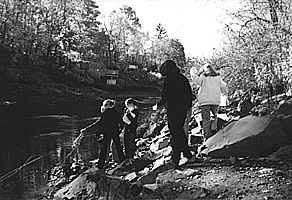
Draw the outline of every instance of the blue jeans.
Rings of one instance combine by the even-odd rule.
[[[201,107],[202,120],[203,130],[204,136],[206,139],[212,136],[211,130],[217,130],[217,115],[219,106],[217,105],[204,105],[202,106]],[[212,125],[213,125],[211,129],[211,122],[210,111],[211,111],[215,119]]]

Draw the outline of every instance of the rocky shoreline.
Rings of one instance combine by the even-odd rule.
[[[100,170],[92,163],[75,163],[70,167],[71,173],[66,177],[55,177],[56,182],[52,183],[46,197],[57,199],[142,199],[249,199],[292,199],[292,186],[291,131],[284,132],[287,137],[286,142],[280,144],[272,138],[277,136],[278,129],[274,132],[275,136],[269,139],[258,139],[256,144],[263,148],[263,153],[255,152],[249,156],[240,155],[242,146],[253,147],[253,142],[246,142],[246,139],[238,139],[235,145],[226,143],[226,148],[233,148],[233,154],[227,155],[224,150],[220,155],[220,150],[208,145],[213,140],[222,141],[219,136],[223,134],[228,138],[236,137],[240,132],[229,127],[235,127],[239,130],[245,129],[245,131],[266,135],[274,130],[270,118],[277,117],[287,120],[292,115],[292,100],[284,102],[273,115],[259,116],[250,115],[233,121],[222,127],[217,133],[202,144],[198,138],[200,134],[195,123],[195,117],[191,120],[190,133],[193,138],[190,146],[193,153],[197,153],[198,145],[207,147],[198,151],[204,153],[203,158],[193,163],[186,163],[186,158],[181,158],[181,169],[175,169],[170,160],[172,150],[171,149],[167,124],[163,121],[165,112],[149,120],[148,126],[144,124],[139,130],[140,137],[137,141],[138,149],[134,160],[128,160],[118,165],[109,166],[106,170]],[[274,141],[278,148],[272,153],[264,155],[267,149],[275,148],[267,141]],[[262,123],[253,123],[259,119]],[[243,126],[241,121],[246,121]],[[285,124],[279,125],[275,126],[285,126]]]
[[[134,160],[128,160],[118,165],[110,165],[105,171],[97,169],[94,164],[87,161],[70,163],[65,166],[56,166],[55,170],[51,172],[52,176],[47,188],[35,195],[32,199],[44,200],[49,199],[158,199],[286,199],[292,199],[292,163],[291,130],[290,126],[291,122],[292,104],[291,100],[278,99],[279,108],[271,114],[267,113],[264,105],[259,105],[259,111],[241,118],[232,119],[228,121],[220,120],[222,129],[204,143],[206,147],[198,150],[204,153],[203,159],[193,163],[184,164],[185,158],[181,158],[181,169],[175,169],[169,161],[171,154],[171,149],[167,124],[165,120],[165,112],[153,115],[142,124],[137,131],[139,136],[137,142],[138,150]],[[128,96],[147,97],[151,94],[159,94],[159,92],[145,89],[147,91],[122,90],[115,88],[111,92],[89,87],[83,88],[67,87],[48,87],[40,89],[39,87],[28,87],[20,83],[0,88],[0,101],[2,105],[23,104],[35,102],[40,103],[52,103],[62,101],[102,100],[106,98],[116,98],[121,101]],[[211,144],[216,144],[224,138],[238,134],[238,130],[246,129],[253,132],[269,121],[270,117],[280,119],[280,125],[277,121],[276,126],[281,126],[287,138],[280,134],[284,142],[278,149],[269,155],[245,156],[226,155],[226,150],[217,149]],[[192,118],[190,122],[190,144],[193,154],[197,153],[197,148],[203,144],[201,129],[197,121],[198,108],[194,104]],[[269,132],[275,134],[269,141],[277,137],[278,129],[271,128]],[[264,147],[268,143],[260,138],[258,145]],[[256,123],[252,126],[248,124],[256,120],[263,120],[265,123]],[[230,149],[234,147],[234,152],[239,152],[238,147],[226,146]],[[245,120],[243,127],[238,123]],[[238,144],[246,144],[242,141],[238,140]],[[151,105],[151,101],[143,103]],[[266,127],[270,127],[271,123],[267,123]],[[217,155],[221,150],[221,157]],[[253,127],[248,129],[245,127]]]

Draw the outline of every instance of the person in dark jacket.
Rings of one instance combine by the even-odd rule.
[[[188,80],[184,75],[180,73],[180,69],[179,69],[174,61],[170,60],[166,60],[161,66],[159,70],[161,74],[165,77],[162,88],[161,100],[157,102],[156,106],[153,106],[153,110],[155,110],[163,105],[167,105],[167,110],[168,124],[170,131],[171,139],[171,143],[173,150],[172,160],[174,163],[176,168],[179,168],[180,155],[182,151],[184,156],[188,158],[188,162],[194,162],[195,158],[190,152],[186,135],[184,131],[184,125],[186,117],[187,111],[192,105],[192,92],[191,87]]]
[[[126,158],[128,159],[132,159],[134,155],[134,153],[136,149],[135,145],[136,131],[138,124],[139,111],[138,108],[137,101],[132,98],[129,98],[125,100],[125,108],[126,106],[125,113],[123,119],[125,125],[124,134],[124,141]]]
[[[125,157],[122,148],[119,136],[119,134],[123,126],[123,123],[122,118],[120,114],[115,108],[115,100],[108,99],[103,102],[103,104],[101,108],[101,117],[97,121],[83,129],[81,129],[81,135],[79,140],[81,140],[84,135],[85,134],[95,132],[99,132],[97,133],[103,135],[103,139],[101,140],[102,146],[100,153],[97,167],[100,169],[103,169],[109,144],[110,144],[111,140],[114,142],[120,162],[124,161]],[[75,141],[75,143],[80,143],[80,141]]]

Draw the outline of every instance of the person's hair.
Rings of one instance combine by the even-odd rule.
[[[129,98],[125,100],[125,105],[128,104],[133,104],[134,106],[138,106],[138,102],[134,99],[133,98]]]
[[[107,99],[103,101],[103,105],[104,107],[108,107],[111,108],[115,106],[116,102],[116,101],[111,99]]]
[[[219,74],[212,66],[212,65],[208,63],[204,65],[200,70],[205,76],[218,76]]]
[[[180,73],[180,69],[177,67],[176,63],[172,60],[167,60],[160,66],[159,71],[162,74],[160,75],[167,76],[171,74],[176,74]]]

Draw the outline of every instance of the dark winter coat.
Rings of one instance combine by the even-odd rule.
[[[192,92],[191,87],[188,80],[185,76],[180,73],[174,73],[167,76],[166,77],[163,83],[163,87],[161,96],[161,100],[157,103],[159,107],[164,105],[167,104],[167,107],[168,111],[174,111],[178,109],[181,109],[186,110],[191,107],[192,103]]]
[[[130,112],[126,111],[126,113],[125,113],[127,117],[131,122],[132,123],[128,124],[124,123],[126,124],[124,125],[126,129],[128,129],[136,131],[136,130],[138,123],[139,113],[138,109],[134,109],[133,111],[132,109],[132,113],[136,114],[135,115],[135,117],[132,116]]]
[[[123,121],[122,123],[122,118],[119,112],[114,108],[109,108],[103,112],[99,121],[99,133],[108,134],[118,134],[120,131],[122,127]]]

